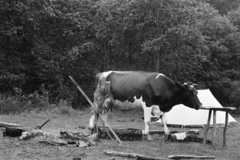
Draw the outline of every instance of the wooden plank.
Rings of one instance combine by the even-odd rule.
[[[225,125],[223,133],[223,147],[226,147],[226,134],[228,123],[228,111],[226,111],[225,121]]]
[[[210,110],[224,111],[232,111],[237,109],[233,107],[223,107],[223,108],[211,106],[205,106],[199,109],[208,110],[212,109]]]
[[[203,143],[206,144],[207,137],[207,133],[209,129],[210,125],[211,115],[212,111],[210,108],[208,116],[207,125],[205,129],[204,136],[204,138]]]
[[[17,124],[4,122],[0,122],[0,127],[24,127],[20,124]]]

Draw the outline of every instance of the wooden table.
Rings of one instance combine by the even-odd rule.
[[[225,111],[225,123],[223,133],[223,147],[226,147],[226,134],[228,123],[228,115],[229,111],[232,111],[236,109],[237,108],[231,107],[226,107],[222,108],[216,107],[207,107],[203,108],[200,109],[210,110],[209,111],[207,123],[207,125],[204,132],[204,138],[203,143],[206,143],[207,137],[207,133],[209,129],[210,125],[211,115],[213,111],[213,126],[212,141],[212,145],[214,142],[214,138],[216,135],[216,112],[219,111]]]

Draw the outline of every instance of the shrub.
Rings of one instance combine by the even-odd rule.
[[[19,98],[13,97],[3,98],[1,95],[0,104],[0,114],[18,114],[22,112],[23,110],[24,112],[24,108],[25,104],[18,99]]]

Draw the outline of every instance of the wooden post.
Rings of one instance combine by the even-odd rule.
[[[228,123],[228,111],[226,111],[225,121],[225,125],[223,133],[223,147],[226,147],[226,134]]]
[[[214,110],[213,111],[213,127],[212,140],[212,146],[214,143],[214,138],[216,135],[216,112],[218,111]]]
[[[211,116],[212,110],[210,109],[209,111],[207,124],[204,134],[204,138],[203,143],[206,144],[207,137],[207,133],[209,129],[210,125]]]
[[[87,100],[91,106],[92,106],[95,111],[96,111],[96,107],[95,106],[84,92],[77,83],[70,75],[69,77],[72,81],[77,87],[79,90]],[[101,114],[99,114],[100,119],[102,120],[103,126],[107,126],[114,136],[116,138],[117,142],[122,143],[118,136],[116,134],[107,122],[107,121],[104,120]]]

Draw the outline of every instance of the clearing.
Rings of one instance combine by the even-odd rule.
[[[81,158],[85,160],[108,160],[112,159],[119,160],[129,158],[115,157],[103,154],[103,150],[110,150],[135,153],[156,157],[167,157],[170,155],[182,154],[197,155],[209,155],[216,156],[216,159],[221,160],[240,160],[240,125],[236,128],[228,128],[227,135],[227,147],[222,149],[222,129],[217,129],[216,143],[215,146],[192,142],[188,143],[170,142],[165,142],[163,136],[153,135],[153,141],[141,140],[143,141],[123,141],[122,145],[116,143],[109,140],[101,139],[97,146],[83,148],[68,146],[54,146],[38,143],[38,139],[32,139],[24,141],[20,141],[16,138],[4,137],[0,133],[0,160],[71,160],[74,158]],[[24,113],[17,115],[0,115],[0,121],[5,122],[22,124],[24,127],[33,128],[41,124],[49,118],[50,118],[50,122],[45,125],[42,130],[55,134],[59,134],[59,131],[64,130],[75,131],[79,131],[82,126],[88,127],[88,123],[90,115],[89,109],[87,109],[83,112],[73,110],[69,107],[56,108],[43,111],[33,111],[29,113]],[[126,112],[120,111],[121,112],[114,111],[109,117],[108,123],[114,128],[136,128],[143,129],[144,125],[142,118],[141,120],[142,112],[140,111],[130,111]],[[151,126],[151,129],[163,129],[161,126]],[[201,138],[203,134],[203,129],[199,129]],[[170,128],[170,130],[178,130],[183,131],[183,129]],[[240,122],[240,117],[235,117],[238,122]],[[211,132],[209,132],[208,138],[211,139]],[[100,120],[99,123],[101,125]]]

